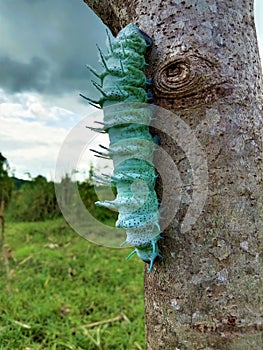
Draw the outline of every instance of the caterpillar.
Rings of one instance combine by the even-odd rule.
[[[146,91],[146,85],[151,83],[146,79],[143,69],[146,65],[145,54],[148,47],[152,45],[152,41],[150,37],[139,29],[133,22],[121,30],[113,40],[108,36],[108,53],[104,54],[98,47],[100,58],[104,71],[98,74],[92,67],[88,66],[89,69],[100,82],[92,81],[93,85],[102,95],[100,99],[95,101],[81,94],[90,104],[99,108],[103,108],[104,114],[103,126],[99,128],[90,128],[97,131],[108,133],[110,141],[109,149],[101,145],[102,151],[91,150],[99,157],[113,159],[114,170],[109,180],[116,185],[117,195],[114,201],[96,202],[96,205],[119,212],[116,227],[125,229],[127,237],[124,243],[135,248],[128,256],[127,260],[136,253],[140,259],[149,264],[148,272],[151,272],[155,259],[161,256],[158,246],[158,242],[161,237],[161,231],[159,223],[158,199],[155,190],[155,182],[157,176],[153,162],[154,153],[156,149],[156,145],[149,131],[149,126],[152,116],[151,110],[145,104],[149,98]]]

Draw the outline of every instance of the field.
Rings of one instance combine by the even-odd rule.
[[[145,348],[144,337],[143,273],[143,263],[134,257],[131,261],[126,262],[125,258],[131,249],[111,249],[94,245],[85,240],[70,229],[62,218],[50,221],[30,223],[6,223],[5,232],[5,258],[1,255],[0,283],[1,287],[0,302],[0,350],[37,350],[42,349],[63,350],[67,349],[78,350],[106,350],[110,349],[119,350],[141,350]],[[8,290],[8,276],[10,280],[10,294]],[[5,268],[9,268],[8,274]]]

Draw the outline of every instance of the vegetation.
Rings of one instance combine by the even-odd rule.
[[[19,222],[30,222],[41,221],[61,217],[61,212],[56,200],[55,186],[53,181],[48,181],[45,177],[40,175],[34,178],[30,181],[27,181],[8,176],[8,171],[3,168],[3,163],[1,169],[1,161],[0,164],[0,194],[3,193],[5,201],[7,205],[7,216],[9,220]],[[91,166],[89,178],[82,182],[77,183],[79,194],[84,204],[88,209],[89,213],[95,218],[101,222],[105,222],[111,224],[116,220],[117,214],[105,208],[98,207],[94,204],[98,199],[97,191],[102,197],[107,198],[108,186],[101,185],[98,190],[95,187],[93,181],[93,170]],[[67,174],[61,181],[66,202],[70,202],[73,198],[66,198],[68,195],[67,190],[67,186],[72,180]],[[7,159],[2,156],[7,165]],[[115,191],[114,186],[112,191]]]
[[[82,200],[85,205],[89,210],[90,214],[101,222],[105,222],[109,223],[114,222],[114,224],[117,219],[117,213],[107,209],[108,208],[99,207],[95,205],[95,202],[98,201],[98,196],[92,180],[92,176],[93,174],[91,169],[89,178],[83,182],[78,184],[79,193]],[[101,185],[99,189],[100,197],[101,198],[109,199],[107,188],[109,187]],[[116,188],[114,186],[111,191],[116,192]]]
[[[1,238],[0,281],[1,290],[0,297],[0,350],[40,350],[44,349],[59,350],[71,349],[76,350],[144,349],[143,292],[143,263],[135,259],[132,263],[124,262],[128,252],[123,249],[111,249],[91,244],[69,228],[62,217],[56,201],[54,183],[39,175],[30,181],[25,181],[9,177],[7,159],[0,154],[0,191],[3,195],[0,199]],[[114,214],[102,208],[96,208],[93,203],[98,199],[92,180],[92,169],[88,180],[78,184],[80,196],[91,214],[100,221],[113,225]],[[89,226],[90,238],[100,235],[96,222]],[[66,176],[61,182],[66,185],[70,178]],[[100,192],[106,189],[101,185]]]
[[[18,190],[14,191],[11,202],[9,208],[9,212],[11,216],[12,220],[21,221],[36,221],[55,218],[59,216],[60,212],[56,199],[54,187],[54,182],[48,182],[45,177],[40,175],[30,181],[29,181],[22,185]]]
[[[9,167],[7,159],[3,156],[1,152],[0,153],[0,201],[3,199],[6,205],[10,201],[13,188],[13,183],[11,179],[8,174]]]
[[[1,268],[0,279],[2,292],[0,296],[1,314],[0,349],[32,350],[43,349],[54,349],[59,350],[72,349],[77,350],[144,349],[143,290],[143,265],[137,258],[131,263],[123,261],[128,251],[121,249],[109,249],[96,246],[84,240],[69,228],[61,218],[51,221],[32,223],[6,223],[6,244],[9,252],[8,256],[11,286],[11,296],[5,291],[6,275]]]

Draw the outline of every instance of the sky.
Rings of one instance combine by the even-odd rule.
[[[27,179],[41,174],[52,180],[55,176],[55,170],[58,155],[67,136],[84,117],[94,119],[94,109],[88,105],[87,101],[79,97],[79,93],[94,97],[94,90],[90,83],[91,76],[86,67],[87,63],[99,69],[96,43],[105,50],[106,32],[105,27],[101,21],[82,0],[0,0],[0,35],[1,39],[0,50],[0,151],[8,160],[12,173],[19,178]],[[260,54],[263,59],[263,0],[255,0],[255,14]],[[87,153],[82,162],[83,172],[88,174],[90,154]],[[92,134],[87,134],[88,143],[91,144]]]

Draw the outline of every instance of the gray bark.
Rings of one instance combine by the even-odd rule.
[[[161,249],[164,259],[158,262],[150,275],[145,274],[145,298],[147,349],[186,350],[209,349],[228,350],[263,349],[263,266],[262,143],[262,77],[253,14],[253,2],[246,0],[170,0],[146,2],[142,0],[131,0],[127,1],[85,0],[109,27],[114,34],[130,22],[135,22],[154,39],[154,44],[148,59],[150,64],[147,74],[153,78],[154,97],[157,104],[174,112],[176,116],[185,121],[195,133],[206,155],[209,175],[207,200],[202,213],[188,232],[183,232],[182,224],[189,205],[183,202],[173,221],[164,233],[165,238],[161,243]],[[188,159],[164,132],[161,136],[161,147],[173,157],[183,183],[187,183],[190,170]],[[170,175],[170,187],[174,186],[173,179]],[[161,183],[157,183],[157,190],[161,191]]]

